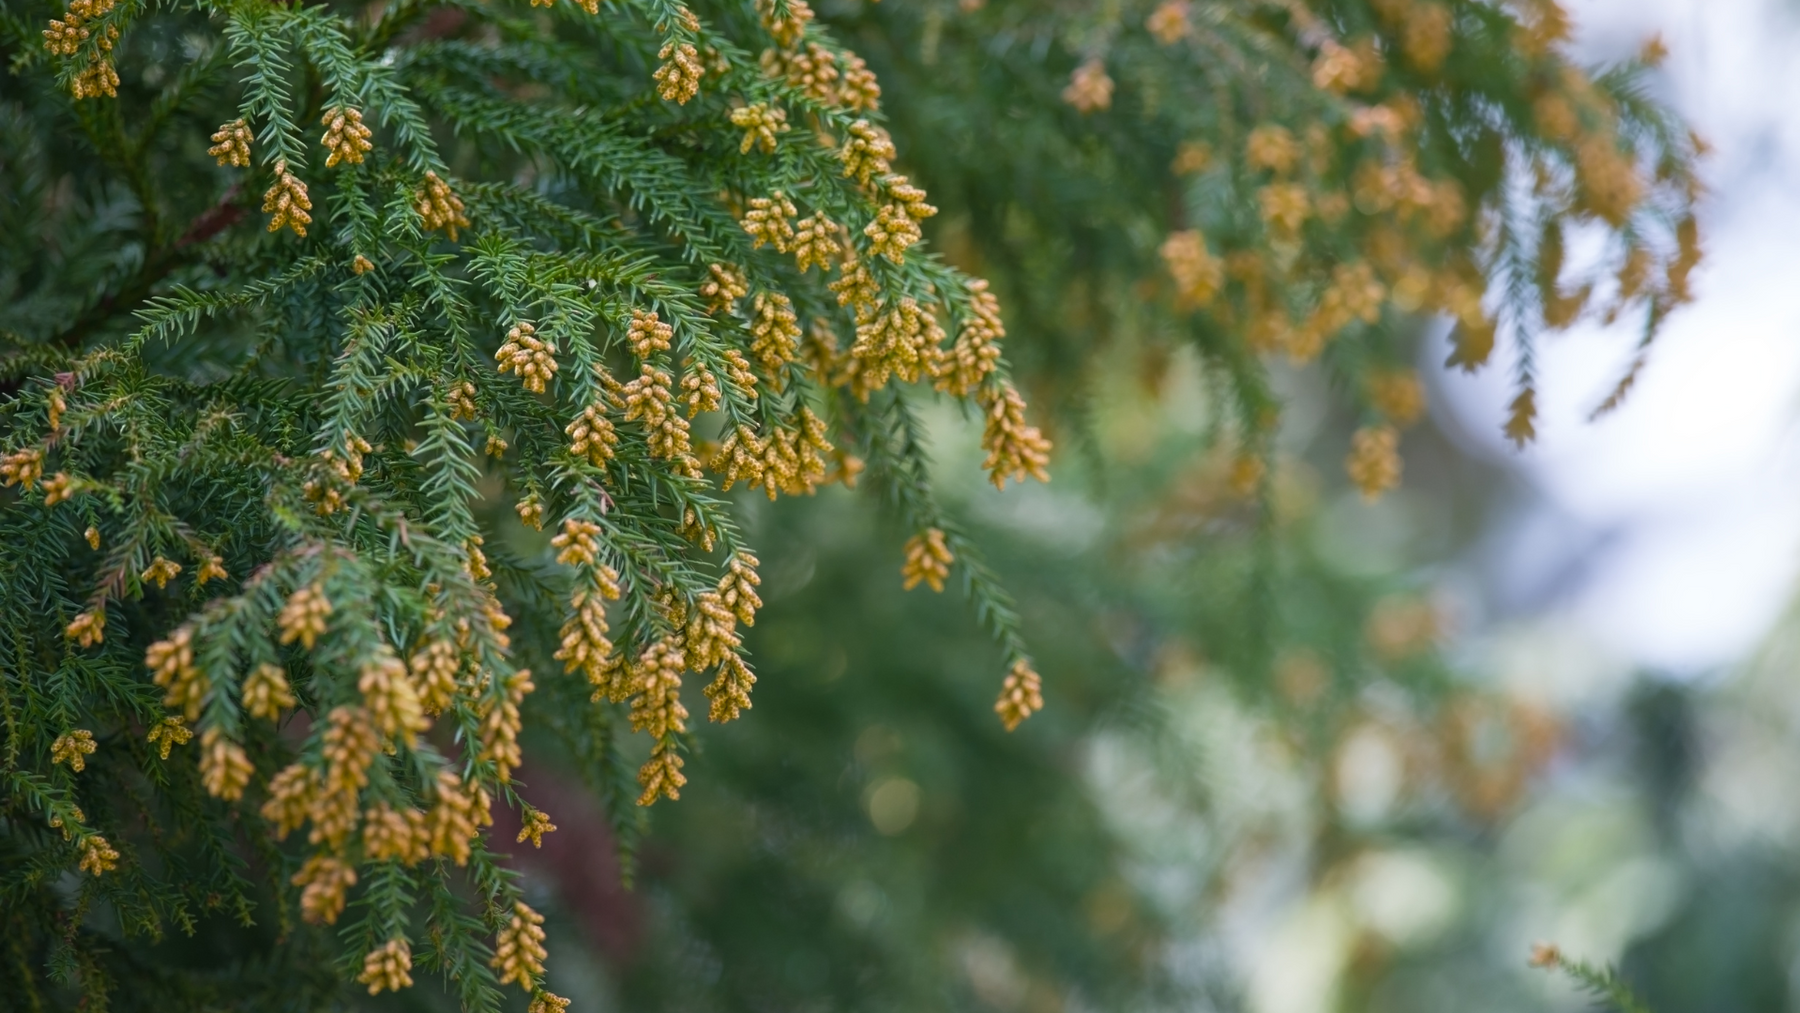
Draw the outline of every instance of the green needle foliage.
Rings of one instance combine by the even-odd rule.
[[[1458,319],[1455,364],[1475,369],[1505,332],[1521,351],[1510,434],[1529,439],[1534,411],[1530,335],[1589,315],[1641,314],[1646,345],[1695,266],[1693,140],[1640,91],[1642,61],[1589,76],[1559,53],[1568,23],[1554,3],[1409,0],[1039,7],[1022,3],[826,5],[818,21],[804,2],[324,3],[9,0],[0,13],[0,461],[0,650],[2,994],[24,1003],[323,1006],[353,980],[375,994],[437,972],[464,1009],[498,1009],[516,984],[539,1013],[564,1005],[544,988],[544,928],[484,828],[500,808],[532,844],[554,828],[514,778],[530,728],[545,729],[598,797],[628,866],[648,803],[678,797],[693,736],[681,692],[687,673],[707,673],[710,718],[738,718],[754,683],[742,639],[758,608],[759,562],[724,495],[740,484],[774,499],[864,477],[912,533],[902,571],[907,585],[960,583],[1000,653],[999,719],[1009,730],[1044,704],[1011,601],[933,494],[919,407],[936,392],[978,412],[990,480],[1044,476],[1049,449],[1012,381],[997,293],[1014,306],[1020,383],[1045,391],[1075,432],[1097,358],[1191,346],[1217,391],[1213,445],[1232,448],[1231,485],[1273,538],[1276,400],[1267,354],[1324,363],[1359,407],[1348,471],[1372,495],[1398,481],[1397,432],[1421,407],[1403,352],[1427,313]],[[149,944],[222,915],[282,940],[209,975],[161,965]],[[1276,630],[1176,602],[1166,612],[1218,621],[1251,671],[1274,656]],[[1601,256],[1565,272],[1562,250],[1579,232],[1600,238]]]
[[[1530,961],[1532,966],[1559,972],[1590,996],[1601,1007],[1616,1010],[1620,1013],[1650,1013],[1648,1008],[1611,966],[1597,966],[1588,962],[1569,958],[1553,946],[1540,944],[1534,948]]]
[[[920,559],[934,583],[953,561],[1010,668],[997,712],[1010,727],[1042,704],[1008,601],[933,502],[905,384],[926,383],[980,406],[993,481],[1044,474],[1048,444],[1028,423],[999,355],[999,312],[982,284],[910,249],[933,208],[892,166],[893,144],[873,121],[880,89],[858,59],[812,27],[804,5],[724,6],[701,17],[673,2],[620,9],[397,5],[365,18],[358,7],[79,2],[65,12],[27,3],[7,7],[7,271],[5,446],[0,601],[6,615],[6,908],[25,957],[15,987],[36,990],[41,946],[55,968],[98,966],[59,912],[107,904],[126,932],[155,936],[222,907],[248,925],[266,893],[298,891],[300,920],[342,926],[342,972],[377,991],[410,985],[413,966],[445,973],[466,1008],[496,1009],[502,985],[517,984],[544,1010],[542,922],[480,833],[496,804],[516,810],[530,838],[550,825],[514,788],[525,697],[541,683],[586,717],[565,723],[628,841],[637,806],[679,795],[688,727],[682,675],[713,670],[711,718],[736,718],[753,682],[737,628],[754,622],[758,565],[712,480],[794,496],[868,469],[936,554]],[[560,630],[505,631],[520,613],[567,616]],[[627,728],[652,740],[632,788]],[[554,560],[528,535],[552,518]],[[105,974],[82,972],[84,989],[105,990]]]

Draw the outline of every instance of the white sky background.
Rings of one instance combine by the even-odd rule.
[[[1585,61],[1619,59],[1660,31],[1671,53],[1653,85],[1715,148],[1701,169],[1710,190],[1700,217],[1706,260],[1695,276],[1696,301],[1669,319],[1646,369],[1622,410],[1594,424],[1586,418],[1629,362],[1636,336],[1631,328],[1580,327],[1539,342],[1539,440],[1519,455],[1500,436],[1510,371],[1503,354],[1473,379],[1440,372],[1438,408],[1476,450],[1506,459],[1540,495],[1494,542],[1488,561],[1500,597],[1558,610],[1623,660],[1692,675],[1736,659],[1755,647],[1789,603],[1800,562],[1800,58],[1800,4],[1778,0],[1575,0],[1567,5],[1577,21],[1576,55]]]

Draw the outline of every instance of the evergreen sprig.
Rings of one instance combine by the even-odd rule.
[[[1585,961],[1570,958],[1554,946],[1540,944],[1534,947],[1530,962],[1535,967],[1550,969],[1561,973],[1594,998],[1597,1003],[1622,1013],[1650,1013],[1650,1009],[1636,994],[1611,965],[1598,965]]]

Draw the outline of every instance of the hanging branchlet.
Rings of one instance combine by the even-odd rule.
[[[152,673],[155,684],[165,691],[164,705],[180,711],[189,723],[198,720],[203,701],[210,688],[210,680],[195,664],[193,626],[183,625],[172,632],[167,639],[153,643],[146,651],[145,662]],[[322,619],[318,629],[323,630]]]
[[[203,561],[195,576],[197,586],[203,587],[212,580],[222,580],[229,579],[229,574],[223,564],[223,558],[217,555],[209,555]]]
[[[830,270],[832,263],[841,252],[838,237],[840,227],[821,211],[811,217],[801,221],[796,230],[793,246],[797,269],[803,273],[815,265],[826,271]]]
[[[159,555],[153,559],[152,563],[140,574],[140,578],[145,584],[154,583],[160,589],[165,588],[170,580],[178,576],[183,568],[180,564]]]
[[[764,374],[778,390],[785,365],[793,360],[798,347],[800,331],[791,299],[779,293],[757,292],[752,303],[752,320],[750,328],[752,336],[751,353]]]
[[[910,298],[903,298],[857,327],[857,338],[849,353],[857,362],[864,373],[863,386],[866,390],[879,389],[887,384],[891,376],[897,376],[904,382],[916,382],[924,369],[935,361],[935,354],[946,336],[929,307],[922,306]]]
[[[372,150],[372,131],[363,123],[361,112],[353,107],[331,107],[325,113],[320,123],[328,128],[320,141],[329,152],[326,162],[326,168],[334,167],[340,163],[361,164],[366,153]]]
[[[120,80],[114,64],[109,57],[94,55],[84,69],[77,74],[71,82],[71,94],[76,100],[102,97],[113,98],[117,96],[117,90]],[[109,25],[105,30],[111,38],[106,40],[106,44],[110,44],[112,38],[116,38],[118,33],[117,27]]]
[[[758,398],[756,387],[757,379],[751,370],[751,364],[736,348],[725,350],[722,356],[727,381],[741,394],[748,399]]]
[[[419,706],[425,715],[438,715],[450,706],[458,690],[457,680],[462,666],[456,647],[448,639],[433,639],[426,642],[413,654],[408,663],[412,679],[416,683]]]
[[[538,336],[534,324],[520,320],[508,330],[505,341],[495,354],[499,373],[514,372],[519,376],[526,390],[536,393],[542,393],[559,368],[555,355],[557,350],[554,345]]]
[[[389,652],[384,651],[363,665],[358,684],[365,707],[375,728],[384,737],[401,741],[410,747],[415,744],[417,734],[429,726],[416,688],[403,663]]]
[[[116,5],[117,0],[72,0],[63,18],[52,20],[47,29],[42,32],[46,48],[50,53],[60,56],[74,56],[93,34],[90,25],[112,11]],[[111,50],[110,42],[103,37],[102,44],[106,50]],[[111,37],[116,38],[116,32]]]
[[[633,728],[655,737],[651,756],[640,768],[639,781],[644,790],[637,803],[646,807],[662,797],[678,800],[680,787],[687,782],[681,771],[683,763],[676,749],[676,736],[685,731],[688,712],[680,700],[681,674],[686,667],[685,655],[678,637],[669,637],[652,644],[634,664],[633,697],[630,718]]]
[[[881,303],[882,289],[865,263],[852,256],[848,256],[840,266],[840,277],[828,286],[836,295],[839,305],[851,309],[855,322],[860,325],[866,323],[873,318]]]
[[[785,15],[778,14],[773,0],[757,0],[756,9],[762,24],[778,46],[788,51],[799,45],[803,38],[807,24],[813,20],[814,14],[806,0],[788,0]]]
[[[541,498],[534,493],[519,500],[515,505],[515,510],[524,525],[535,530],[542,530],[545,507]]]
[[[690,507],[684,510],[682,521],[677,530],[681,538],[687,542],[699,547],[702,552],[711,552],[719,535],[717,524],[708,523],[696,508]]]
[[[414,198],[414,208],[426,231],[444,231],[452,243],[458,240],[458,228],[469,228],[470,222],[464,213],[465,205],[448,184],[433,171],[427,171]]]
[[[920,250],[927,195],[897,174],[894,141],[864,115],[882,100],[875,76],[798,2],[759,4],[768,40],[726,9],[711,33],[677,4],[652,13],[656,67],[594,66],[604,80],[553,73],[562,18],[496,21],[501,9],[463,5],[481,61],[413,32],[370,47],[345,10],[237,11],[224,31],[185,21],[209,53],[180,78],[181,115],[130,123],[131,145],[91,158],[95,137],[49,133],[68,117],[23,103],[21,165],[89,193],[132,192],[145,207],[206,209],[194,221],[128,221],[199,257],[216,237],[235,250],[242,194],[219,195],[217,166],[274,168],[265,223],[306,240],[258,242],[252,256],[200,256],[220,276],[81,296],[80,363],[26,369],[0,468],[19,522],[59,533],[0,575],[26,654],[76,665],[70,708],[26,702],[19,775],[67,784],[75,765],[103,774],[129,750],[82,751],[77,727],[148,730],[130,752],[176,757],[146,812],[202,813],[207,833],[258,790],[252,770],[274,770],[259,808],[277,837],[307,828],[300,910],[312,922],[346,921],[341,968],[379,993],[407,986],[415,925],[472,1007],[500,1006],[463,911],[405,909],[411,890],[438,891],[441,863],[467,865],[501,944],[495,967],[531,993],[532,1013],[565,1005],[541,988],[541,934],[478,834],[503,794],[535,845],[550,823],[495,780],[517,772],[525,721],[504,608],[566,603],[558,637],[535,621],[511,632],[524,656],[548,654],[632,715],[651,737],[642,801],[673,797],[683,785],[682,667],[704,673],[711,719],[740,717],[755,683],[740,642],[758,603],[753,559],[736,554],[741,533],[693,477],[700,414],[728,410],[707,459],[721,485],[796,496],[862,468],[808,406],[823,406],[886,475],[924,463],[885,438],[880,414],[906,415],[912,392],[880,389],[916,379],[979,406],[990,478],[1044,477],[1049,448],[1000,364],[1005,328],[992,293]],[[1087,245],[1033,324],[1054,329],[1127,305],[1160,335],[1193,332],[1235,393],[1258,385],[1256,353],[1327,361],[1379,432],[1420,415],[1417,380],[1391,366],[1387,328],[1417,314],[1454,317],[1452,366],[1479,368],[1515,327],[1648,313],[1651,328],[1691,292],[1700,256],[1691,142],[1627,90],[1630,74],[1584,75],[1559,52],[1568,26],[1551,2],[1473,20],[1442,0],[1371,0],[1372,17],[1253,19],[1230,7],[1206,10],[1207,59],[1254,56],[1257,99],[1206,112],[1168,98],[1170,74],[1191,75],[1204,20],[1189,0],[1158,0],[1063,62],[1023,91],[1028,128],[1065,131],[1082,156],[1056,168],[1071,181],[1156,149],[1173,160],[1139,168],[1165,183],[1107,197],[1141,218],[1130,242]],[[147,48],[114,45],[126,18],[169,19],[157,5],[75,0],[43,36],[50,57],[17,65],[28,96],[52,94],[51,73],[84,99],[150,83]],[[996,711],[1009,728],[1043,705],[1041,687],[973,558],[908,478],[906,584],[939,587],[960,567],[1011,666]],[[59,809],[34,868],[95,876],[134,861],[161,818],[99,834]],[[1080,230],[1039,206],[1019,206],[995,229],[947,231],[958,257],[1017,273],[1014,232],[1058,246]],[[562,510],[550,553],[574,569],[545,575],[530,559],[490,559],[473,535],[507,497],[529,527]],[[620,324],[638,366],[627,386],[604,374],[604,325],[633,303],[685,324],[700,306],[713,316],[690,334]],[[1435,88],[1493,113],[1481,125],[1510,163],[1487,184]],[[1578,221],[1610,235],[1609,252],[1585,275],[1558,261],[1548,239]],[[1352,481],[1385,489],[1399,474],[1392,436],[1352,446]],[[510,333],[495,363],[525,388],[483,388],[470,348],[495,321]],[[1270,488],[1261,436],[1228,450],[1238,493]],[[161,716],[119,681],[127,632],[146,652]],[[137,352],[184,337],[206,399]],[[1507,433],[1530,439],[1537,408],[1529,364],[1521,367]],[[126,894],[187,898],[152,863],[120,877]],[[302,184],[305,129],[316,129],[329,173]],[[600,706],[571,734],[609,737],[616,707]],[[733,552],[715,588],[691,582],[720,548]],[[375,151],[363,101],[378,105],[391,150]],[[762,53],[762,81],[725,62],[744,47]],[[577,384],[554,401],[559,356],[578,360]],[[1143,235],[1165,235],[1156,269],[1139,275]],[[278,56],[324,77],[289,81],[266,60]],[[719,103],[689,111],[709,75],[719,76]],[[196,123],[222,124],[210,139],[165,140]],[[294,396],[241,398],[276,377]],[[1497,263],[1517,279],[1490,292],[1485,271]],[[966,33],[949,32],[941,56],[961,60]],[[527,88],[489,70],[532,67]],[[276,740],[265,720],[312,732]]]
[[[658,54],[658,59],[664,62],[652,76],[658,85],[658,93],[664,100],[685,104],[697,95],[705,70],[695,46],[690,43],[671,40],[664,44]]]
[[[957,397],[968,397],[976,392],[997,367],[1001,353],[999,342],[1006,335],[997,298],[990,292],[986,281],[977,279],[968,282],[969,301],[954,343],[945,354],[931,362],[931,372],[936,388]]]
[[[496,779],[503,783],[511,780],[511,773],[522,761],[522,751],[517,739],[523,723],[520,708],[525,696],[535,689],[528,670],[519,669],[501,681],[502,691],[497,699],[490,698],[484,702],[485,711],[481,715],[480,735],[478,755],[480,759],[494,763]]]
[[[78,867],[79,871],[91,875],[98,876],[115,869],[121,856],[118,851],[111,846],[104,836],[93,834],[80,839],[79,846],[82,854]]]
[[[759,148],[764,154],[772,154],[777,149],[777,136],[789,131],[785,110],[767,103],[759,102],[732,110],[729,116],[730,122],[745,132],[740,145],[740,153],[748,153],[754,148]]]
[[[1003,488],[1008,477],[1022,481],[1027,475],[1045,483],[1049,480],[1047,468],[1051,443],[1037,428],[1024,422],[1024,400],[1011,385],[1003,383],[983,389],[979,397],[986,417],[981,444],[987,455],[983,465],[996,488]]]
[[[639,377],[624,385],[622,392],[626,421],[641,421],[646,429],[651,456],[673,461],[677,474],[697,479],[700,475],[699,463],[693,456],[689,424],[673,407],[672,379],[668,374],[648,363],[643,363]]]
[[[831,51],[816,43],[808,42],[803,49],[784,50],[768,49],[761,54],[760,63],[765,75],[773,79],[785,81],[787,85],[798,90],[815,102],[826,105],[836,105],[841,103],[841,76],[836,57]]]
[[[708,267],[709,278],[700,285],[699,294],[706,301],[708,313],[727,314],[735,312],[736,300],[748,295],[748,282],[743,269],[733,264],[712,263]]]
[[[41,450],[31,447],[0,457],[0,486],[20,485],[26,492],[32,490],[43,473],[43,454]]]
[[[756,569],[761,565],[756,557],[740,549],[728,562],[725,574],[720,579],[717,589],[721,602],[728,607],[742,624],[748,627],[754,626],[756,610],[760,609],[763,604],[755,589],[762,583]]]
[[[612,678],[615,674],[614,645],[608,636],[609,628],[605,613],[605,600],[619,597],[617,577],[609,567],[597,567],[592,584],[573,591],[570,604],[570,615],[561,628],[561,644],[554,658],[563,661],[565,672],[581,671],[595,688],[595,698],[623,699],[625,687],[613,684]]]
[[[496,938],[495,952],[490,965],[500,972],[499,981],[503,985],[515,982],[528,991],[533,990],[542,973],[547,952],[544,946],[545,933],[542,927],[543,917],[523,902],[519,901],[514,904],[513,914],[507,926],[501,929]]]
[[[947,545],[945,532],[937,528],[930,528],[912,537],[905,545],[905,561],[902,567],[903,589],[910,590],[923,582],[935,592],[942,592],[955,557]]]
[[[235,801],[241,798],[254,770],[247,754],[241,745],[226,736],[221,728],[207,728],[203,734],[199,762],[203,786],[208,794],[226,801]]]
[[[877,77],[862,58],[846,50],[843,54],[843,67],[837,103],[855,112],[873,111],[879,107],[881,92]]]
[[[319,637],[326,632],[328,617],[333,613],[333,606],[319,585],[297,589],[288,599],[277,618],[277,623],[280,629],[280,641],[283,645],[298,641],[304,649],[311,650]]]
[[[254,136],[246,121],[241,118],[222,125],[210,138],[214,143],[208,150],[208,154],[216,158],[218,165],[245,168],[251,166],[251,144]]]
[[[106,614],[104,606],[96,606],[77,615],[65,628],[65,637],[75,641],[83,648],[92,647],[103,642],[106,622]]]
[[[284,710],[296,706],[298,701],[286,677],[285,671],[278,665],[266,662],[258,665],[246,678],[241,688],[241,698],[244,708],[252,717],[278,721]]]
[[[570,439],[569,453],[579,458],[584,458],[595,468],[604,469],[609,461],[613,458],[618,439],[615,427],[606,416],[603,405],[594,404],[585,408],[580,416],[564,430]],[[535,514],[541,519],[541,505]]]
[[[356,870],[343,859],[329,855],[313,855],[292,878],[293,885],[302,887],[301,904],[303,919],[310,923],[334,924],[344,909],[347,892],[358,880]]]
[[[474,383],[464,380],[453,383],[446,394],[445,403],[452,421],[475,420],[479,415],[479,407],[476,400],[477,390]]]
[[[658,312],[633,308],[627,334],[627,340],[635,356],[641,360],[647,360],[657,353],[669,350],[673,337],[673,327],[659,320]]]
[[[721,488],[727,492],[739,481],[752,488],[761,480],[766,443],[746,426],[739,424],[729,433],[707,463],[707,467],[721,476]]]
[[[789,253],[794,236],[793,219],[798,217],[798,208],[780,191],[775,191],[769,198],[751,198],[741,223],[743,230],[753,238],[753,249],[769,244],[779,253]]]
[[[756,681],[756,677],[738,653],[727,654],[721,663],[714,681],[705,688],[704,693],[709,701],[709,720],[719,724],[737,719],[743,711],[751,708],[750,692]]]
[[[895,264],[903,263],[905,251],[922,238],[922,231],[913,217],[909,214],[906,206],[898,203],[889,203],[880,208],[875,219],[865,226],[863,233],[869,240],[869,249],[872,254],[885,257]]]
[[[375,995],[384,990],[396,992],[412,986],[413,980],[410,974],[412,963],[410,948],[404,939],[390,939],[366,955],[362,971],[358,976],[357,981],[368,986],[368,994]]]
[[[1021,723],[1044,706],[1040,677],[1024,658],[1014,661],[1005,679],[994,708],[1007,731],[1013,731]]]
[[[522,813],[521,828],[514,843],[523,843],[529,840],[535,848],[541,848],[543,835],[557,830],[556,825],[552,823],[548,815],[542,811],[527,806]]]
[[[557,560],[560,564],[591,566],[595,564],[599,547],[597,536],[601,530],[599,524],[578,518],[569,518],[564,521],[561,533],[552,538],[552,547],[558,550]]]
[[[722,404],[722,394],[717,379],[703,360],[690,356],[684,363],[684,375],[681,383],[682,399],[687,406],[687,414],[690,419],[702,413],[718,410]]]
[[[843,175],[848,178],[854,178],[860,186],[869,187],[875,179],[891,175],[891,161],[899,157],[888,131],[859,118],[848,127],[848,136],[837,155],[844,164]]]
[[[167,716],[152,724],[145,740],[158,750],[160,760],[167,760],[174,746],[183,745],[192,740],[194,734],[186,726],[183,716]]]
[[[1403,465],[1398,452],[1398,432],[1390,426],[1371,426],[1357,430],[1353,435],[1351,449],[1345,461],[1346,472],[1365,498],[1371,500],[1377,499],[1382,493],[1399,485]]]
[[[85,729],[76,729],[59,737],[52,743],[51,758],[53,764],[67,764],[72,773],[80,773],[85,770],[87,756],[91,755],[98,749],[92,731]]]
[[[309,213],[312,208],[306,185],[288,170],[287,162],[284,158],[274,165],[275,182],[264,195],[262,211],[272,214],[267,230],[272,233],[284,227],[290,228],[297,236],[304,237],[312,219]]]

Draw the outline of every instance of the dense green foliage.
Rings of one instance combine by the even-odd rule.
[[[6,731],[0,830],[8,996],[151,1007],[317,1008],[438,971],[463,1007],[496,1009],[515,982],[549,1011],[535,905],[573,931],[579,899],[531,894],[500,851],[546,832],[519,751],[542,758],[544,792],[591,797],[596,821],[578,838],[635,868],[646,803],[687,793],[665,828],[670,876],[644,856],[660,927],[621,995],[645,1005],[909,1007],[944,997],[957,973],[1028,994],[1132,1005],[1181,989],[1157,951],[1169,920],[1122,878],[1139,856],[1078,778],[1078,744],[1110,732],[1155,749],[1170,730],[1143,675],[1176,671],[1192,643],[1309,758],[1336,738],[1363,683],[1443,684],[1438,664],[1364,636],[1383,586],[1341,579],[1295,543],[1270,352],[1327,360],[1354,483],[1375,494],[1398,481],[1397,432],[1421,407],[1406,357],[1428,312],[1459,318],[1458,363],[1479,366],[1503,324],[1524,343],[1511,433],[1531,430],[1530,333],[1585,313],[1641,313],[1650,336],[1694,264],[1692,142],[1637,93],[1633,66],[1590,79],[1560,57],[1555,5],[1368,3],[1035,9],[1028,5],[783,4],[321,5],[6,1],[0,32],[9,68],[0,92],[0,376],[7,492],[0,493],[0,700]],[[1042,703],[1013,604],[932,489],[924,403],[972,404],[992,481],[1041,474],[1048,443],[1025,421],[992,295],[1007,307],[1019,382],[1056,407],[1108,537],[1054,554],[995,520],[987,538],[1019,581],[1060,711],[1003,735]],[[986,637],[933,610],[918,628],[880,622],[897,582],[838,500],[733,506],[732,485],[790,497],[863,475],[907,534],[907,585],[961,584]],[[693,735],[681,675],[712,670],[711,717],[730,721],[748,704],[752,652],[799,686],[855,670],[855,696],[776,689],[725,735]],[[1601,232],[1607,253],[1564,279],[1564,231]],[[1108,437],[1105,384],[1151,433]],[[758,603],[757,555],[767,561],[772,617],[739,649]],[[982,974],[951,967],[960,946],[1025,968]],[[773,601],[783,575],[817,565],[814,587]],[[1163,402],[1185,398],[1193,422],[1171,436]],[[1179,392],[1164,382],[1178,360],[1195,380]]]

